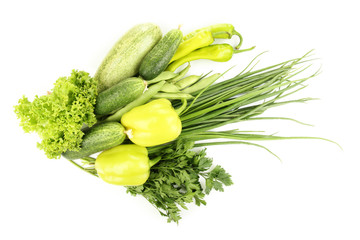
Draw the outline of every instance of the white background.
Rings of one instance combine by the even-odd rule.
[[[0,6],[1,35],[0,39],[1,93],[1,124],[0,191],[0,239],[8,240],[19,239],[197,239],[311,239],[360,239],[360,215],[359,98],[359,12],[355,1],[221,1],[74,1],[1,1]],[[257,46],[254,51],[237,55],[228,63],[195,62],[190,73],[203,73],[211,70],[222,71],[233,65],[238,65],[228,76],[236,73],[261,51],[270,51],[261,57],[260,67],[301,56],[309,50],[315,49],[316,65],[322,67],[322,74],[310,81],[309,86],[294,97],[316,97],[321,99],[307,104],[294,104],[269,111],[264,115],[290,117],[315,125],[310,127],[284,121],[272,121],[237,124],[231,127],[248,130],[263,130],[285,136],[320,136],[334,140],[341,144],[343,151],[333,144],[315,140],[294,140],[262,143],[280,156],[282,163],[263,150],[249,146],[210,147],[207,153],[232,174],[234,185],[226,188],[224,193],[214,192],[206,198],[208,205],[200,207],[190,205],[188,211],[184,211],[179,225],[167,223],[146,200],[126,194],[124,188],[106,184],[74,167],[68,161],[47,159],[41,151],[36,148],[37,135],[23,133],[13,112],[13,107],[24,93],[28,97],[45,94],[58,77],[68,75],[73,68],[88,71],[93,75],[104,56],[115,41],[133,25],[146,22],[158,23],[164,33],[180,24],[185,34],[195,29],[217,23],[232,23],[244,37],[244,47]]]

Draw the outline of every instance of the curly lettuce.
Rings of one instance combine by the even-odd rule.
[[[15,112],[20,120],[20,124],[25,132],[36,132],[42,140],[37,143],[38,148],[44,151],[48,158],[60,158],[61,154],[67,150],[74,151],[78,151],[84,134],[81,130],[84,124],[90,127],[96,123],[96,117],[94,113],[94,107],[97,95],[97,83],[87,72],[74,70],[69,77],[60,77],[54,84],[54,88],[46,95],[40,96],[35,96],[34,100],[30,102],[27,97],[23,96],[15,107]]]

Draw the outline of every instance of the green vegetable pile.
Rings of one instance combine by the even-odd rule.
[[[235,76],[222,81],[218,81],[225,73],[190,75],[190,62],[196,60],[222,62],[230,61],[234,54],[253,50],[254,47],[241,49],[243,38],[231,24],[218,24],[199,29],[184,36],[179,29],[173,29],[163,36],[157,24],[138,24],[131,29],[113,46],[100,65],[94,78],[84,71],[73,70],[69,77],[61,77],[56,81],[53,89],[46,95],[34,98],[31,103],[24,95],[15,107],[15,111],[25,132],[36,132],[41,139],[37,147],[44,151],[48,158],[58,158],[62,157],[86,172],[108,183],[126,187],[128,193],[135,196],[140,195],[147,199],[170,222],[178,222],[181,218],[181,209],[187,209],[187,204],[206,205],[205,196],[213,190],[224,191],[224,187],[233,184],[230,174],[206,155],[206,146],[230,144],[244,144],[256,146],[275,154],[265,147],[255,142],[265,140],[304,139],[318,139],[332,141],[317,137],[292,137],[262,134],[234,129],[218,131],[220,127],[239,122],[269,119],[298,121],[293,118],[260,116],[268,109],[288,104],[309,101],[313,98],[284,99],[304,88],[306,81],[317,76],[318,71],[305,77],[298,77],[311,65],[308,53],[303,56],[259,69],[254,70],[259,55],[252,60],[244,70]],[[213,43],[216,38],[225,41],[235,36],[240,40],[235,47],[225,42],[218,44]]]

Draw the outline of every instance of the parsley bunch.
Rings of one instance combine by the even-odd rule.
[[[127,192],[135,196],[140,195],[144,197],[155,207],[159,210],[160,214],[167,217],[169,222],[173,221],[177,223],[181,218],[180,214],[182,209],[187,209],[186,204],[193,202],[197,205],[207,205],[204,199],[205,195],[210,193],[213,189],[217,191],[224,191],[223,185],[228,186],[232,184],[231,176],[219,165],[213,166],[213,160],[206,156],[206,148],[198,152],[193,150],[194,142],[185,141],[180,139],[161,151],[156,151],[152,152],[149,148],[150,158],[161,157],[161,160],[151,168],[150,176],[146,183],[140,186],[135,186],[127,187]]]

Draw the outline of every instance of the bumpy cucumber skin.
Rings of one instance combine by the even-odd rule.
[[[174,29],[165,34],[164,36],[154,47],[144,58],[140,66],[139,73],[144,79],[149,80],[153,79],[166,69],[171,59],[175,53],[178,47],[182,40],[182,33],[179,29]]]
[[[89,156],[90,155],[119,145],[125,140],[126,134],[124,133],[125,129],[120,123],[116,122],[107,122],[95,126],[89,129],[85,134],[82,141],[81,145],[81,149],[78,151],[67,151],[61,155],[67,159],[73,160]]]
[[[125,106],[136,99],[141,96],[145,89],[146,85],[144,79],[134,77],[123,80],[111,87],[102,92],[97,96],[96,103],[94,111],[96,115],[105,115],[117,110]]]
[[[109,52],[99,67],[94,77],[95,80],[98,81],[98,92],[101,92],[105,90],[124,79],[137,75],[142,61],[145,56],[155,45],[162,37],[161,29],[157,25],[150,23],[137,25],[128,31],[123,37],[118,40]]]

